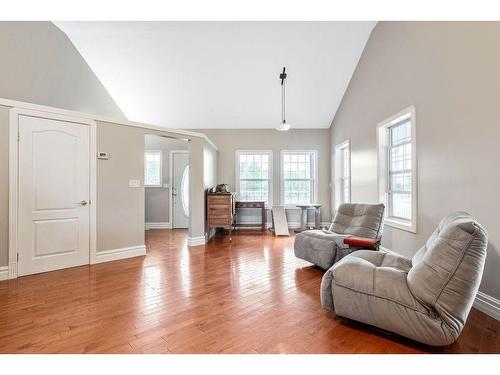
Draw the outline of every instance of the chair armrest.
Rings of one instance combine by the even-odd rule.
[[[371,238],[359,237],[355,236],[351,236],[344,239],[344,244],[348,245],[352,247],[359,247],[369,249],[377,249],[380,243],[380,238],[373,239]]]

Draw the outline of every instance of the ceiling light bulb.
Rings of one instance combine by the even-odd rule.
[[[286,123],[287,122],[282,122],[278,128],[276,129],[279,131],[288,131],[290,128],[290,124]]]

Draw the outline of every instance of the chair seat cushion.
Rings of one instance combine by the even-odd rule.
[[[403,305],[412,309],[418,309],[422,311],[426,311],[415,299],[408,288],[406,280],[408,271],[410,267],[410,260],[399,256],[383,252],[375,252],[367,250],[360,250],[353,253],[343,261],[336,264],[332,269],[334,281],[336,285],[358,292],[386,299]]]
[[[330,268],[338,258],[337,257],[338,248],[337,243],[347,236],[332,232],[320,230],[307,230],[296,235],[294,243],[294,249],[295,255],[299,258],[310,262],[324,269]],[[346,256],[350,252],[349,249],[343,249]]]

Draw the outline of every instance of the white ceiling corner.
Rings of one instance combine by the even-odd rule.
[[[287,69],[287,119],[294,128],[328,128],[339,106],[375,22],[344,22],[56,22],[57,26],[67,35],[98,77],[129,120],[176,128],[277,128],[281,118],[279,73],[285,65]]]

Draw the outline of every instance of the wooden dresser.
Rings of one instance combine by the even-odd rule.
[[[235,193],[208,193],[207,198],[208,228],[227,228],[229,231],[229,238],[232,242],[232,228],[235,212]]]

